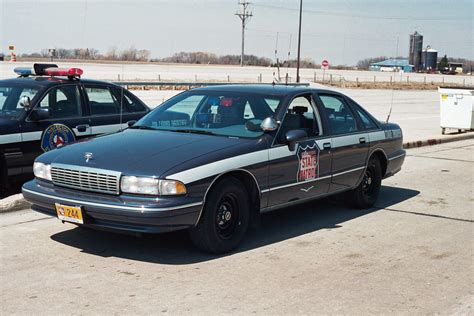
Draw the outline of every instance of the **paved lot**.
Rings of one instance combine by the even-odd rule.
[[[348,209],[336,198],[287,209],[264,215],[261,229],[250,234],[236,253],[218,257],[199,253],[191,245],[186,234],[181,232],[144,238],[133,237],[79,229],[72,225],[28,211],[0,215],[0,306],[2,314],[70,313],[135,314],[192,312],[198,314],[234,313],[244,314],[256,312],[261,314],[330,313],[363,314],[396,313],[402,314],[451,313],[472,314],[474,297],[473,240],[474,142],[465,141],[410,150],[402,172],[385,181],[377,207],[366,211]]]

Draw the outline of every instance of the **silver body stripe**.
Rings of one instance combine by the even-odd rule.
[[[23,188],[23,191],[33,195],[41,196],[49,198],[54,198],[55,200],[64,201],[72,203],[76,203],[81,205],[85,205],[101,207],[114,209],[131,210],[143,213],[143,212],[148,211],[165,211],[176,210],[191,207],[200,206],[204,203],[201,202],[193,203],[174,207],[156,208],[134,207],[118,205],[114,205],[101,203],[88,202],[83,200],[78,200],[66,198],[56,197],[46,194],[40,193]]]
[[[353,172],[367,168],[364,166],[362,167],[360,167],[352,169],[342,172],[334,174],[331,176],[335,177],[345,174]]]
[[[336,148],[348,146],[352,145],[356,145],[360,144],[359,139],[365,137],[367,137],[367,133],[361,133],[355,135],[337,136],[332,138],[332,148]]]
[[[168,179],[178,180],[186,184],[229,171],[235,169],[239,169],[254,164],[261,163],[295,155],[296,155],[296,150],[292,151],[289,150],[288,146],[284,145],[247,154],[245,154],[225,159],[197,167],[173,174],[166,177]],[[367,140],[379,139],[383,134],[383,139],[385,139],[385,132],[381,131],[369,133],[362,133],[355,135],[348,135],[315,140],[318,146],[321,150],[324,143],[331,142],[332,144],[332,148],[335,148],[359,144],[359,139],[362,137],[371,137]],[[355,171],[365,168],[365,167],[358,168],[334,175],[337,176],[348,172]]]
[[[33,132],[21,133],[23,142],[32,141],[40,140],[43,133],[42,131],[35,131],[37,132]]]
[[[44,131],[34,131],[36,132],[16,133],[14,134],[0,135],[0,144],[4,144],[24,142],[41,140],[41,137]],[[76,136],[85,136],[89,135],[91,130],[93,135],[98,134],[110,133],[119,131],[121,126],[123,130],[128,127],[127,123],[121,124],[113,124],[96,126],[92,126],[88,128],[86,132],[79,132],[76,128],[72,128]]]
[[[128,127],[127,123],[124,123],[120,124],[113,124],[97,126],[91,126],[91,130],[93,135],[98,134],[111,133],[115,132],[120,131],[121,128],[124,129]]]
[[[326,176],[310,180],[292,183],[289,184],[276,187],[273,187],[269,189],[263,190],[260,192],[265,193],[274,190],[291,187],[293,186],[306,184],[318,181],[329,178],[331,178],[331,175],[327,175],[329,176]]]
[[[383,140],[387,139],[384,131],[376,131],[378,132],[373,132],[369,133],[369,141],[372,142]]]
[[[222,173],[229,170],[238,169],[250,165],[268,161],[269,150],[265,149],[265,150],[258,151],[238,156],[225,159],[190,169],[165,177],[168,179],[178,180],[186,184],[218,174]]]
[[[21,142],[21,133],[18,133],[14,134],[0,135],[0,144],[5,144]]]

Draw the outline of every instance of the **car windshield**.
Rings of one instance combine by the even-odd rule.
[[[281,97],[255,94],[215,92],[209,91],[183,92],[164,103],[136,123],[132,128],[141,129],[150,129],[189,133],[194,133],[215,135],[236,137],[255,138],[261,136],[263,132],[260,127],[261,122],[266,118],[274,115],[276,109],[281,101]]]
[[[4,85],[0,84],[0,117],[9,118],[17,118],[26,111],[20,104],[21,97],[28,97],[31,101],[35,97],[38,92],[38,89],[29,87],[9,86]]]

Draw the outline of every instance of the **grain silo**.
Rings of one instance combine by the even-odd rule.
[[[415,30],[414,34],[410,35],[410,46],[409,59],[409,63],[414,66],[414,70],[417,71],[422,69],[422,60],[423,40],[423,36],[417,32]]]
[[[423,69],[427,71],[433,71],[437,69],[437,62],[438,54],[437,50],[433,49],[429,46],[427,46],[427,47],[424,51],[423,49],[422,57],[422,61]]]

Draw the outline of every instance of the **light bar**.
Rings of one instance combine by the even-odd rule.
[[[56,68],[52,67],[54,68],[48,68],[44,69],[44,73],[47,75],[54,76],[60,76],[75,77],[79,77],[83,74],[83,70],[79,68]]]
[[[14,72],[20,76],[26,76],[33,75],[35,74],[32,68],[26,67],[16,67],[15,69],[14,67]]]

